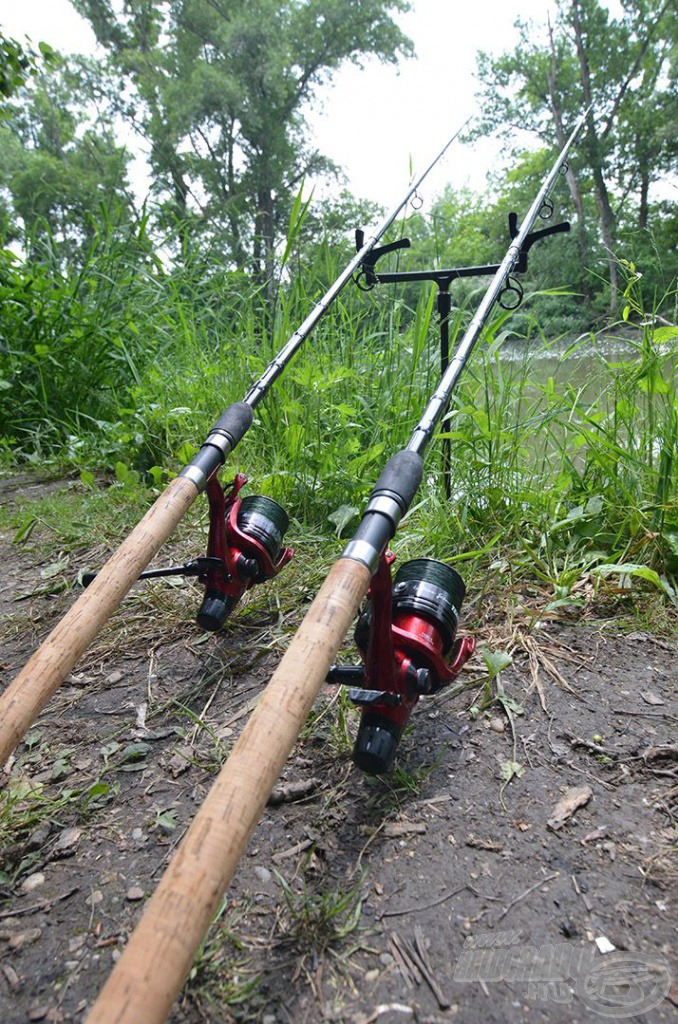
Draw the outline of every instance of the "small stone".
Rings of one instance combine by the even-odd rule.
[[[72,954],[80,950],[86,942],[88,936],[85,934],[81,934],[70,939],[68,945],[68,951]]]
[[[42,929],[38,927],[34,928],[26,929],[11,936],[8,944],[11,949],[20,949],[38,940],[42,934]]]
[[[103,893],[99,890],[95,890],[87,897],[85,901],[87,905],[93,908],[99,904],[103,901]]]
[[[73,855],[82,835],[82,829],[76,827],[72,827],[64,830],[57,838],[53,851],[53,855],[64,857]]]
[[[10,988],[13,992],[17,991],[21,986],[21,979],[13,967],[8,964],[2,964],[2,971]]]
[[[254,867],[254,872],[258,879],[263,883],[267,883],[271,880],[272,876],[271,872],[266,868],[262,866],[258,865]]]
[[[26,877],[20,887],[22,892],[28,893],[42,886],[45,882],[45,875],[41,872],[36,872]]]
[[[380,973],[378,969],[372,969],[367,971],[364,977],[366,983],[370,984],[377,980]]]
[[[384,966],[390,966],[393,962],[393,956],[389,953],[385,952],[379,955],[379,959],[380,963]]]
[[[37,1006],[30,1010],[29,1009],[28,1017],[29,1021],[40,1021],[45,1019],[49,1011],[49,1006]]]
[[[142,900],[145,896],[145,891],[141,887],[137,886],[133,886],[127,890],[126,895],[126,899],[130,902],[134,902]]]
[[[113,685],[121,681],[123,677],[123,673],[119,670],[115,670],[106,677],[105,682],[108,685]]]
[[[277,1017],[273,1014],[265,1014],[262,1019],[262,1024],[277,1024]]]
[[[489,729],[497,733],[504,733],[506,729],[506,723],[504,719],[499,717],[495,717],[490,720],[489,725]]]
[[[138,842],[144,839],[144,832],[142,828],[136,827],[132,833],[132,837],[133,841]]]

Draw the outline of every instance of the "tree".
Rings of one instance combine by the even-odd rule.
[[[5,105],[6,101],[12,98],[28,80],[38,74],[43,64],[50,65],[56,61],[56,54],[48,44],[40,42],[37,54],[28,43],[21,44],[17,40],[7,37],[0,31],[0,117],[4,117]]]
[[[52,58],[52,71],[44,72],[18,90],[16,97],[5,108],[4,124],[0,129],[0,185],[11,213],[7,217],[6,234],[16,233],[16,217],[20,218],[26,231],[35,238],[46,235],[60,243],[64,256],[72,255],[88,243],[96,229],[94,222],[105,206],[107,218],[129,221],[133,206],[127,180],[128,152],[115,141],[113,128],[105,113],[96,109],[94,101],[102,83],[96,65],[83,60],[68,62]]]
[[[273,281],[276,245],[288,221],[292,198],[304,177],[331,167],[306,139],[306,113],[316,91],[344,61],[360,62],[368,54],[393,63],[412,48],[390,15],[408,8],[406,0],[199,0],[125,0],[122,13],[116,13],[108,0],[74,0],[75,6],[90,22],[120,78],[121,111],[150,143],[150,161],[163,199],[165,216],[188,225],[193,237],[217,244],[235,267],[252,269],[263,285]]]
[[[622,14],[614,18],[600,0],[558,0],[556,21],[538,30],[532,25],[518,21],[519,43],[514,51],[495,60],[481,53],[479,67],[485,112],[485,128],[513,123],[533,129],[543,140],[562,144],[579,111],[588,108],[586,135],[580,145],[567,178],[577,215],[582,264],[589,264],[592,246],[588,221],[597,221],[597,233],[605,249],[610,285],[610,312],[615,313],[618,289],[617,271],[619,223],[630,205],[639,227],[648,226],[650,184],[661,172],[675,166],[675,24],[671,18],[675,0],[624,0]],[[589,189],[595,201],[595,212],[585,200]]]

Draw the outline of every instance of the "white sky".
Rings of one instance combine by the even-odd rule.
[[[516,35],[513,24],[517,17],[543,22],[553,0],[413,0],[411,12],[399,18],[402,29],[414,41],[417,57],[401,63],[400,69],[370,61],[363,71],[349,65],[335,76],[334,85],[322,93],[322,108],[310,118],[311,143],[345,169],[350,189],[356,196],[373,199],[389,209],[405,191],[412,170],[420,172],[467,117],[476,111],[475,53],[482,48],[498,53],[515,45]],[[42,39],[63,52],[96,52],[94,37],[88,24],[75,13],[68,0],[0,0],[0,23],[7,34],[20,38],[26,33],[35,43]],[[427,199],[441,190],[448,181],[457,186],[482,184],[500,149],[495,140],[484,140],[473,146],[454,146],[421,189]]]

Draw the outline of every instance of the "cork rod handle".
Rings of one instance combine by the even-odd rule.
[[[343,559],[335,563],[184,838],[142,916],[123,953],[87,1018],[87,1024],[163,1024],[178,994],[256,823],[301,729],[370,582],[370,571],[358,561]]]
[[[4,764],[45,705],[102,627],[117,608],[132,585],[196,498],[198,491],[194,483],[183,477],[177,477],[170,484],[102,569],[88,589],[82,594],[0,697],[0,768]]]

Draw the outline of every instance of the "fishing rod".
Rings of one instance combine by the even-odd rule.
[[[292,551],[281,546],[288,522],[286,511],[270,498],[255,496],[241,499],[239,492],[246,479],[239,475],[224,489],[215,475],[252,424],[256,408],[358,268],[469,122],[470,117],[452,136],[372,233],[241,401],[230,405],[211,429],[197,454],[169,485],[104,566],[84,582],[90,584],[0,697],[0,769],[56,690],[200,493],[207,491],[210,510],[210,526],[207,558],[177,569],[187,575],[196,575],[205,585],[205,594],[197,622],[208,630],[218,630],[247,588],[274,577],[292,556]]]
[[[454,386],[501,289],[504,280],[519,259],[520,248],[584,122],[584,114],[568,139],[497,271],[450,364],[407,445],[388,462],[375,485],[356,533],[331,569],[171,861],[87,1019],[87,1024],[162,1024],[167,1017],[273,787],[293,747],[351,623],[387,555],[386,549],[421,482],[424,451],[448,404]],[[386,720],[368,728],[382,734],[363,746],[365,758],[385,759],[393,754],[392,706],[384,700],[378,710]],[[456,608],[464,594],[457,588],[448,603]]]

